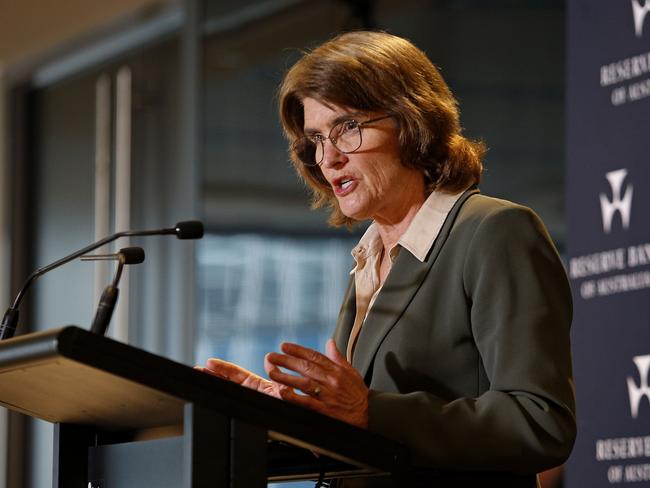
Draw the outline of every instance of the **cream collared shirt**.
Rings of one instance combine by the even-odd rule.
[[[357,265],[349,273],[354,274],[356,298],[356,311],[354,323],[349,339],[346,352],[347,359],[351,362],[356,341],[366,318],[375,300],[381,289],[380,282],[380,268],[383,249],[383,244],[376,225],[373,221],[351,253]],[[440,231],[449,212],[458,199],[464,192],[452,194],[435,191],[430,194],[416,214],[411,223],[396,245],[389,250],[390,265],[391,267],[403,247],[420,261],[424,261]]]

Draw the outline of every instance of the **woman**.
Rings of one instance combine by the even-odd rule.
[[[348,225],[369,219],[373,222],[352,253],[356,263],[332,340],[327,343],[325,355],[295,344],[282,344],[280,353],[270,352],[264,360],[269,381],[219,359],[208,360],[205,371],[401,441],[410,448],[414,466],[438,469],[437,486],[453,486],[472,482],[502,486],[536,487],[536,473],[566,460],[576,435],[569,341],[571,295],[563,266],[541,221],[530,209],[481,195],[476,188],[482,172],[483,145],[462,137],[457,104],[445,82],[423,52],[404,39],[378,32],[350,32],[339,36],[308,53],[289,70],[280,89],[279,108],[294,165],[314,194],[314,207],[330,206],[332,225]],[[374,486],[391,482],[376,480]]]

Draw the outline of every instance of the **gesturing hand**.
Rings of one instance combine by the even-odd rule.
[[[324,414],[363,428],[368,427],[368,390],[361,376],[339,352],[333,340],[327,341],[326,356],[314,350],[290,343],[283,343],[280,348],[284,354],[272,352],[265,357],[265,369],[273,382],[286,386],[278,390],[280,397],[293,403],[304,406]],[[299,376],[283,372],[280,367],[296,372]],[[307,395],[301,395],[295,392],[293,388],[301,390]]]
[[[281,398],[280,391],[286,387],[265,379],[235,364],[215,358],[211,358],[207,360],[205,367],[196,366],[195,369],[208,373],[223,379],[231,381],[240,385],[277,398]]]

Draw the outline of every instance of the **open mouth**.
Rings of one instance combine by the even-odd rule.
[[[332,184],[334,191],[337,196],[342,196],[347,194],[354,190],[357,184],[357,182],[353,177],[344,176],[333,180]]]

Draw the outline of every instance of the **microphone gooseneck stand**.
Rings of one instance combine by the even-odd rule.
[[[18,308],[25,293],[31,284],[40,276],[98,248],[115,240],[122,237],[150,236],[155,235],[175,235],[179,239],[200,239],[203,235],[203,224],[199,221],[184,221],[176,224],[174,228],[169,228],[153,230],[122,231],[100,240],[50,264],[36,270],[28,277],[15,299],[12,306],[7,309],[0,324],[0,340],[11,338],[15,333],[18,324],[19,314]]]

